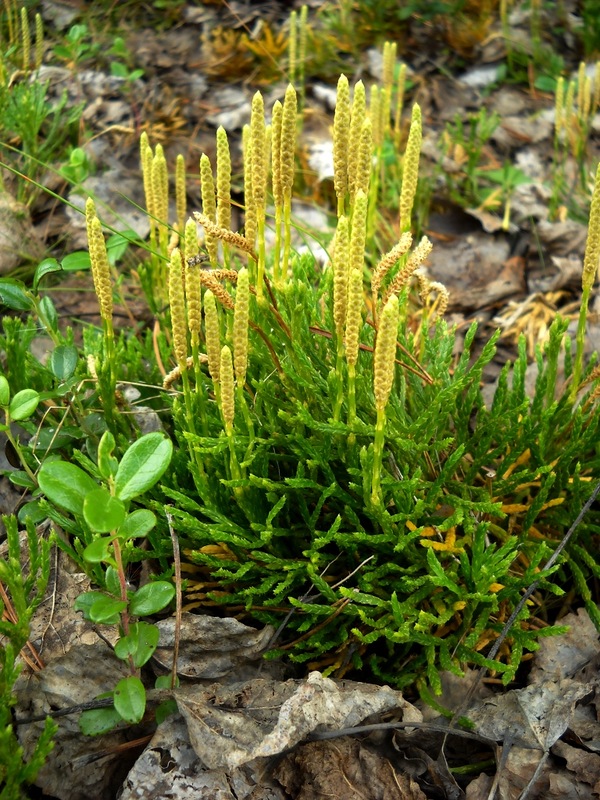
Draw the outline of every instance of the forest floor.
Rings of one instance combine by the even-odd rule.
[[[600,797],[600,642],[585,610],[574,608],[560,621],[571,626],[567,636],[542,640],[540,650],[528,658],[517,683],[507,688],[494,676],[468,672],[463,679],[444,674],[440,705],[472,721],[468,730],[416,700],[381,686],[292,675],[280,664],[266,665],[257,658],[264,635],[232,619],[186,619],[180,645],[180,672],[189,682],[176,698],[181,712],[153,729],[151,723],[90,740],[80,735],[76,715],[62,717],[56,746],[30,797],[97,800],[141,798],[282,800],[303,799],[378,800],[436,798],[561,800]],[[450,290],[448,321],[464,331],[477,319],[481,342],[500,327],[499,347],[486,375],[490,393],[505,361],[514,359],[518,335],[525,334],[531,364],[530,385],[535,384],[535,347],[543,345],[555,314],[572,317],[574,332],[579,308],[587,213],[577,160],[565,156],[558,203],[553,93],[530,83],[498,81],[498,66],[506,57],[496,21],[481,42],[454,45],[470,51],[458,67],[435,24],[415,27],[401,38],[400,58],[408,64],[410,81],[404,109],[418,101],[423,113],[421,228],[435,243],[427,272]],[[132,69],[144,73],[129,84],[109,75],[98,50],[77,62],[43,65],[39,80],[48,80],[57,98],[66,88],[71,106],[83,102],[81,143],[90,166],[80,188],[72,189],[54,173],[47,173],[41,182],[80,209],[88,192],[106,204],[101,215],[107,223],[148,236],[139,159],[139,134],[146,129],[153,144],[163,143],[169,165],[182,152],[191,178],[202,152],[214,157],[214,129],[223,124],[231,140],[234,174],[241,174],[241,127],[249,121],[251,96],[259,88],[269,109],[286,88],[284,41],[291,3],[181,4],[175,23],[162,30],[127,21],[121,32]],[[15,716],[18,721],[90,699],[113,686],[120,673],[106,638],[72,611],[74,598],[86,589],[87,577],[71,570],[63,554],[55,554],[47,603],[40,607],[31,638],[45,666],[41,671],[30,661],[20,680]],[[321,68],[314,75],[307,62],[303,129],[299,145],[304,195],[294,208],[295,219],[321,242],[331,236],[333,213],[331,129],[337,76]],[[86,247],[83,215],[41,191],[30,204],[32,250],[60,255]],[[50,287],[61,320],[75,326],[99,320],[91,274],[73,273]],[[381,49],[368,47],[359,60],[339,50],[339,71],[368,85],[381,79]],[[52,39],[87,17],[85,3],[45,1],[41,6]],[[115,309],[117,324],[152,324],[151,314],[133,277],[126,279],[127,308]],[[588,334],[589,353],[600,347],[600,297],[594,296]],[[3,477],[0,494],[3,514],[15,511],[23,496]],[[600,123],[594,117],[586,145],[589,165],[597,163]],[[169,663],[173,634],[166,620],[156,669]],[[566,72],[577,71],[578,59],[565,34]],[[39,733],[39,722],[18,725],[25,745]],[[189,180],[188,208],[200,208],[199,183]],[[528,17],[514,18],[514,38],[529,36]],[[14,274],[14,263],[0,261],[0,275]],[[468,143],[478,151],[476,162],[468,164]],[[309,23],[322,4],[309,3]],[[239,44],[242,33],[256,48]],[[392,212],[384,211],[390,229],[394,224]],[[573,208],[581,194],[580,214]]]

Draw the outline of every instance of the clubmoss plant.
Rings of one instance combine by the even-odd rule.
[[[336,106],[334,115],[333,136],[334,185],[337,201],[337,208],[338,218],[344,216],[346,195],[348,190],[348,155],[351,112],[349,84],[345,75],[341,75],[337,84]]]
[[[0,604],[2,615],[0,622],[0,632],[2,639],[0,646],[0,796],[5,800],[15,800],[26,796],[27,786],[32,783],[54,746],[53,738],[59,726],[50,717],[46,718],[43,730],[33,750],[26,758],[14,728],[13,709],[16,702],[14,687],[22,666],[19,662],[19,655],[29,639],[30,623],[38,607],[44,599],[50,571],[50,542],[43,537],[39,537],[32,522],[27,524],[23,539],[20,538],[16,517],[3,517],[8,549],[7,557],[0,559],[0,581],[2,585]],[[24,563],[28,559],[28,569],[24,570]]]
[[[291,231],[292,227],[291,214],[291,207],[295,168],[297,101],[296,91],[292,84],[287,85],[282,112],[281,131],[281,140],[278,150],[280,161],[279,167],[283,205],[283,253],[281,264],[274,267],[274,279],[287,282],[291,248]]]
[[[592,199],[582,275],[582,296],[576,338],[576,350],[571,389],[571,400],[574,400],[580,388],[580,380],[583,368],[583,358],[585,342],[585,331],[587,319],[590,295],[596,279],[600,257],[600,164],[596,170],[595,184]]]
[[[0,23],[3,46],[0,56],[0,141],[3,153],[3,188],[10,174],[22,179],[16,182],[15,189],[18,200],[30,205],[44,188],[39,182],[47,170],[49,164],[67,160],[69,152],[78,144],[79,126],[83,104],[69,106],[66,90],[58,100],[49,97],[49,82],[40,80],[38,75],[32,76],[32,69],[39,71],[44,51],[43,27],[41,15],[35,14],[35,39],[33,43],[27,7],[4,3],[3,18]]]
[[[500,631],[503,617],[558,540],[548,527],[567,523],[566,495],[586,493],[575,449],[589,448],[599,420],[592,404],[578,410],[565,398],[558,404],[545,404],[566,327],[555,325],[534,400],[524,394],[525,354],[521,349],[509,389],[509,366],[504,369],[491,410],[482,401],[479,385],[484,367],[494,354],[494,338],[472,362],[471,349],[476,327],[469,331],[462,356],[454,359],[454,335],[441,320],[448,291],[417,273],[433,246],[426,236],[411,250],[411,210],[416,188],[421,131],[419,109],[415,108],[405,157],[399,243],[377,262],[367,304],[363,285],[368,197],[357,185],[359,157],[349,166],[339,143],[352,137],[344,79],[339,84],[341,106],[335,125],[338,209],[348,209],[351,215],[340,214],[333,244],[331,269],[320,275],[310,257],[291,257],[288,280],[270,284],[265,263],[262,305],[251,300],[260,274],[241,269],[229,303],[222,303],[220,326],[211,322],[216,308],[212,293],[205,296],[207,349],[213,365],[219,352],[218,421],[208,414],[208,437],[184,436],[210,460],[214,486],[210,503],[195,501],[182,464],[164,490],[174,502],[189,560],[219,581],[219,592],[203,594],[201,603],[243,604],[251,617],[276,623],[281,605],[294,610],[287,624],[288,636],[270,655],[285,653],[338,674],[367,662],[374,673],[401,686],[424,674],[435,689],[440,666],[458,670],[463,663],[484,664],[512,678],[525,648],[535,648],[541,625],[523,617],[502,657],[488,663],[484,650]],[[281,146],[272,147],[275,200],[280,202]],[[354,137],[365,128],[360,89],[355,91]],[[416,273],[425,308],[413,318],[411,287]],[[222,541],[236,556],[216,559],[204,547]],[[578,448],[564,448],[564,437],[577,428]],[[543,579],[544,591],[561,592],[548,573]],[[227,440],[227,459],[219,455],[219,429]],[[490,487],[487,467],[496,464],[496,479]],[[540,629],[548,635],[558,630],[545,622]],[[475,413],[478,421],[474,433],[469,421]],[[588,429],[575,420],[585,415]]]
[[[262,295],[264,280],[266,255],[265,250],[266,189],[267,173],[267,151],[266,130],[264,110],[264,102],[261,94],[258,92],[253,96],[250,129],[250,142],[252,181],[252,202],[256,213],[257,229],[257,247],[258,257],[256,281],[258,293]]]
[[[272,165],[272,190],[274,209],[275,241],[273,251],[273,278],[277,282],[280,264],[281,252],[281,240],[284,196],[281,169],[281,147],[283,104],[277,99],[272,110],[271,133]]]
[[[363,128],[366,118],[366,95],[364,85],[362,81],[358,81],[354,87],[352,106],[351,110],[350,127],[348,137],[348,154],[346,165],[348,178],[347,178],[350,206],[352,207],[357,189],[357,181],[360,147]]]
[[[329,264],[323,269],[311,255],[285,254],[293,175],[295,125],[284,135],[289,89],[281,110],[281,134],[268,159],[263,100],[256,97],[244,147],[245,235],[194,211],[179,247],[170,253],[171,306],[160,319],[150,348],[124,336],[116,340],[116,378],[143,381],[148,365],[164,360],[165,389],[154,403],[175,446],[171,466],[155,491],[137,501],[157,515],[150,543],[166,576],[171,543],[165,500],[189,567],[188,602],[208,611],[216,606],[256,623],[269,622],[281,631],[266,657],[283,656],[340,677],[359,668],[398,687],[426,684],[438,691],[440,668],[460,673],[465,665],[484,665],[511,681],[526,651],[535,649],[540,636],[557,633],[554,599],[571,574],[586,608],[594,605],[584,582],[597,573],[598,515],[593,511],[559,564],[546,571],[541,568],[591,491],[591,480],[600,467],[597,442],[600,433],[599,376],[578,352],[573,356],[563,319],[552,324],[548,345],[537,353],[538,377],[533,394],[526,392],[527,353],[522,341],[514,364],[503,367],[492,402],[486,403],[481,390],[485,368],[494,356],[497,333],[476,352],[476,324],[470,327],[457,354],[456,333],[442,318],[447,292],[419,273],[432,247],[426,236],[415,240],[411,231],[421,135],[420,111],[415,105],[404,162],[397,236],[385,256],[367,234],[370,192],[358,165],[373,164],[360,147],[372,133],[363,89],[356,85],[348,129],[348,160],[337,147],[335,186],[339,215]],[[270,167],[275,203],[281,205],[282,258],[274,261],[264,235]],[[193,233],[197,221],[211,237],[230,246],[227,264],[206,270]],[[501,652],[492,659],[487,654],[525,588],[540,579],[534,605],[524,607]],[[342,80],[338,135],[345,136],[348,105]],[[28,358],[6,334],[2,344],[13,360]],[[86,337],[85,348],[99,358],[98,334]],[[559,363],[563,366],[569,389],[556,390]],[[115,451],[124,451],[123,433],[116,432]],[[589,259],[595,260],[591,225]],[[160,218],[152,191],[153,217]]]
[[[231,229],[231,158],[228,138],[225,130],[221,125],[216,131],[216,184],[217,198],[216,221],[218,226],[224,229]],[[223,246],[223,261],[225,266],[229,266],[229,251],[226,242]]]
[[[168,211],[169,189],[167,164],[162,145],[157,143],[151,164],[150,190],[152,194],[151,206],[154,210],[158,239],[157,244],[161,254],[166,254],[168,249],[169,234],[168,217]]]
[[[412,211],[417,188],[421,145],[422,141],[422,127],[420,107],[415,103],[412,110],[410,130],[403,163],[402,186],[399,205],[400,225],[401,232],[411,231],[412,222]]]
[[[308,5],[302,5],[299,14],[295,11],[291,12],[289,21],[288,66],[288,78],[291,83],[299,87],[300,101],[299,105],[301,112],[304,106],[305,82],[305,71],[307,56],[308,26]]]
[[[398,74],[396,86],[396,94],[394,120],[394,142],[397,152],[400,148],[402,129],[401,123],[404,104],[404,97],[406,85],[406,64],[401,64],[398,69]]]
[[[373,447],[373,471],[371,495],[371,500],[374,506],[381,505],[381,473],[383,454],[385,422],[385,412],[394,380],[395,366],[396,343],[399,317],[399,303],[397,295],[393,294],[385,305],[381,315],[374,355],[374,379],[373,383],[377,418],[375,435]]]
[[[211,223],[216,224],[216,204],[215,187],[213,175],[209,157],[203,153],[200,160],[200,176],[202,203],[202,213]],[[209,255],[211,264],[215,269],[217,265],[218,241],[210,231],[205,228],[205,240],[204,245]]]
[[[183,234],[185,222],[187,216],[186,212],[187,208],[186,187],[186,174],[185,159],[182,154],[178,154],[176,161],[175,176],[175,186],[176,208],[178,231]]]
[[[97,372],[101,389],[104,411],[109,425],[114,429],[115,423],[116,361],[113,322],[113,292],[107,250],[101,223],[97,216],[93,200],[89,197],[86,203],[86,224],[91,268],[95,289],[99,302],[103,326],[103,351],[100,356],[100,366]]]
[[[561,204],[566,204],[568,212],[575,216],[580,216],[579,206],[588,204],[590,185],[590,154],[589,139],[592,129],[592,123],[600,105],[600,62],[596,63],[593,80],[588,73],[588,64],[581,62],[576,77],[566,82],[562,76],[557,79],[555,91],[555,128],[554,137],[553,194],[551,199],[550,208],[552,214],[558,213]],[[569,161],[574,161],[579,176],[578,185],[575,191],[567,176]]]

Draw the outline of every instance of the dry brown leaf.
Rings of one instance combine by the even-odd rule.
[[[411,777],[397,772],[390,761],[354,739],[345,737],[337,740],[307,743],[283,758],[274,771],[274,775],[286,790],[287,795],[299,800],[395,800],[426,800],[426,796]]]
[[[260,630],[247,626],[233,618],[221,618],[183,613],[181,623],[178,664],[178,674],[187,678],[200,678],[214,680],[242,667],[250,661],[259,659],[274,633],[274,628],[267,626]],[[169,617],[156,623],[160,631],[160,644],[155,653],[155,659],[166,671],[171,670],[175,623],[175,617]]]
[[[301,742],[314,730],[337,730],[357,725],[371,715],[409,706],[400,693],[389,688],[345,681],[336,682],[312,671],[306,680],[279,682],[260,678],[246,682],[222,686],[218,684],[203,690],[193,687],[175,690],[175,697],[180,711],[187,723],[191,743],[201,761],[210,768],[233,769],[256,758],[276,755]]]

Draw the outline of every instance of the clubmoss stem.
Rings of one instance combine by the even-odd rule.
[[[583,370],[583,362],[587,316],[590,294],[593,287],[597,272],[600,258],[600,165],[599,163],[596,173],[588,226],[588,234],[584,258],[582,278],[582,296],[576,338],[576,348],[570,396],[571,402],[575,401],[579,387]]]
[[[266,153],[267,145],[263,98],[260,92],[256,92],[252,101],[250,132],[251,164],[252,176],[252,200],[256,214],[257,230],[257,248],[258,256],[256,288],[259,300],[263,297],[266,252],[265,239],[266,193]]]
[[[283,221],[284,240],[283,245],[283,254],[280,275],[280,279],[284,284],[287,280],[291,248],[291,203],[295,169],[296,124],[297,116],[297,96],[293,86],[289,84],[286,91],[283,107],[282,118],[281,145],[281,181],[284,200]]]
[[[393,383],[395,370],[396,341],[399,318],[399,301],[397,295],[392,295],[383,309],[376,341],[374,356],[374,391],[377,416],[374,444],[373,459],[372,491],[371,498],[373,505],[381,505],[382,501],[381,492],[381,472],[385,437],[386,409]]]

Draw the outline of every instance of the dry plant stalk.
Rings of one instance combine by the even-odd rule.
[[[383,281],[388,273],[403,256],[407,253],[411,246],[412,242],[412,234],[407,231],[401,235],[399,242],[385,255],[382,258],[372,273],[371,284],[371,289],[373,305],[375,307],[380,288]]]
[[[183,371],[179,364],[175,367],[168,373],[167,373],[163,379],[163,389],[170,389],[174,382],[180,378],[184,370],[188,370],[193,368],[194,364],[194,357],[192,356],[187,357],[185,366]],[[198,353],[198,360],[203,363],[208,363],[208,357],[203,353]]]
[[[255,261],[257,257],[254,251],[252,244],[242,235],[220,227],[211,220],[205,214],[198,212],[193,212],[194,219],[204,227],[206,234],[229,244],[249,254]]]
[[[396,275],[386,290],[382,299],[382,305],[385,306],[392,294],[399,294],[403,287],[406,286],[411,277],[421,264],[425,261],[432,249],[432,244],[428,238],[424,236],[408,259],[401,271]]]

